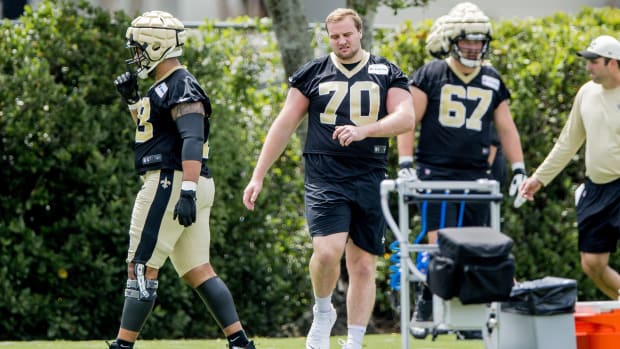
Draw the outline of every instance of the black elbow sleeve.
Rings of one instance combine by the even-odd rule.
[[[183,139],[182,154],[182,161],[191,160],[202,161],[203,153],[202,155],[204,140],[204,128],[205,116],[197,113],[190,114],[187,114],[180,117],[176,120],[177,129]]]

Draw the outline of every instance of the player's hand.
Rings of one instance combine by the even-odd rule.
[[[130,72],[125,72],[117,77],[114,81],[114,83],[119,93],[127,104],[133,104],[137,103],[140,99],[138,88],[138,84],[137,75]]]
[[[542,188],[542,183],[535,177],[530,177],[525,180],[521,185],[519,189],[519,191],[520,195],[524,197],[526,200],[530,201],[534,200],[534,194],[539,190]]]
[[[528,200],[519,192],[519,190],[522,184],[527,178],[523,163],[518,165],[513,165],[513,177],[509,189],[509,195],[514,197],[513,206],[518,209],[524,203]]]
[[[254,210],[255,206],[255,202],[259,194],[262,190],[262,181],[255,180],[251,180],[245,189],[243,193],[243,202],[245,206],[248,210]]]
[[[345,147],[356,141],[360,141],[366,138],[366,136],[363,131],[361,127],[357,127],[352,125],[344,125],[340,126],[336,126],[334,131],[332,135],[332,139],[337,140],[341,146]]]
[[[187,227],[191,225],[196,221],[196,190],[181,190],[180,196],[178,202],[176,203],[173,215],[173,219],[176,220],[178,216],[179,223],[184,226]]]
[[[403,162],[399,163],[399,165],[398,178],[411,180],[416,181],[418,180],[416,170],[413,166],[413,163],[408,161],[409,162]]]

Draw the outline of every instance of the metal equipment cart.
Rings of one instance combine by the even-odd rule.
[[[382,210],[389,227],[396,237],[399,243],[400,285],[400,297],[401,339],[402,349],[409,349],[410,338],[409,333],[411,311],[410,298],[410,282],[415,281],[426,281],[426,276],[417,267],[410,257],[410,253],[425,251],[438,251],[438,245],[420,244],[412,244],[409,239],[410,227],[409,204],[425,201],[430,202],[455,201],[479,202],[490,203],[490,227],[500,232],[500,203],[502,199],[499,183],[493,180],[463,181],[423,181],[399,178],[394,180],[389,179],[382,181],[380,190]],[[391,212],[388,201],[392,192],[398,193],[398,225]],[[461,306],[448,311],[442,313],[456,315],[468,306]],[[445,324],[445,319],[434,319],[435,323]],[[480,323],[480,329],[484,328],[484,323]]]

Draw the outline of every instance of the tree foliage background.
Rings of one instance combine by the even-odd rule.
[[[124,32],[131,18],[121,12],[109,14],[82,1],[42,1],[35,12],[28,10],[18,23],[6,21],[1,24],[0,59],[0,190],[0,340],[114,338],[118,327],[126,275],[125,259],[130,212],[141,181],[132,169],[133,124],[111,81],[125,70]],[[296,136],[273,167],[255,212],[247,212],[240,200],[268,128],[280,108],[286,92],[281,56],[269,22],[239,17],[239,23],[252,24],[245,30],[220,28],[210,21],[193,31],[182,60],[204,86],[214,105],[210,160],[216,183],[216,203],[212,213],[212,263],[233,292],[241,319],[251,335],[272,336],[302,336],[309,324],[312,295],[306,268],[311,247],[304,223],[300,141]],[[574,55],[599,33],[619,33],[620,23],[619,9],[585,9],[575,17],[561,14],[545,18],[496,23],[491,61],[500,70],[513,95],[512,110],[521,134],[529,169],[539,164],[550,149],[564,123],[576,89],[587,80],[583,62]],[[580,300],[602,299],[603,295],[580,273],[572,192],[583,176],[583,159],[580,153],[569,167],[531,203],[516,211],[506,202],[503,208],[503,230],[515,239],[518,279],[530,279],[551,275],[578,279]],[[221,333],[193,292],[181,282],[169,266],[161,271],[158,303],[144,330],[142,338],[220,338]],[[374,51],[395,61],[408,73],[428,60],[423,44],[431,23],[406,23],[396,30],[375,30]],[[388,260],[381,260],[378,300],[374,318],[397,327],[398,318],[390,306],[391,292],[387,284]]]

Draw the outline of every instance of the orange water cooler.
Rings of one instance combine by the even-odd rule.
[[[603,301],[599,302],[577,302],[574,315],[575,323],[575,331],[577,343],[577,349],[616,349],[620,348],[620,301]]]

